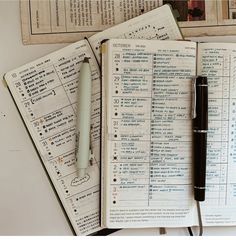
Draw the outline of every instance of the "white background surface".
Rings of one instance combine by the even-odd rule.
[[[0,235],[73,235],[69,225],[55,194],[51,186],[35,150],[22,122],[8,91],[1,81],[0,82]],[[0,80],[1,80],[4,73],[26,63],[67,45],[68,44],[39,45],[23,46],[21,39],[19,3],[17,0],[0,0]],[[154,229],[130,229],[122,230],[112,235],[159,235],[159,228]],[[236,227],[205,228],[204,235],[236,235]],[[188,235],[187,229],[183,228],[178,229],[167,229],[167,235]],[[213,41],[227,41],[236,42],[236,35],[235,37],[207,38],[200,40]],[[195,234],[198,230],[194,227]]]

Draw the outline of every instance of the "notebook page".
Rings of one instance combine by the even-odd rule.
[[[189,226],[193,224],[193,215],[195,211],[192,189],[192,138],[191,115],[191,80],[196,70],[196,43],[186,42],[130,40],[110,40],[104,46],[103,60],[111,64],[103,65],[103,80],[106,87],[104,108],[106,118],[104,123],[105,135],[103,173],[103,191],[106,195],[103,201],[103,209],[104,215],[103,224],[109,228],[174,227]]]
[[[82,186],[90,185],[91,178],[82,180],[75,177],[74,155],[71,149],[71,154],[66,154],[58,157],[58,162],[54,161],[43,160],[60,197],[66,210],[77,233],[85,235],[94,232],[97,228],[100,214],[99,201],[99,191],[100,179],[98,175],[100,173],[95,173],[96,177],[93,177],[94,182],[91,184],[97,187],[91,188],[88,192],[83,192]],[[67,101],[67,94],[71,99],[72,95],[74,98],[77,88],[78,72],[80,68],[80,61],[84,58],[83,51],[86,50],[82,47],[74,51],[78,54],[77,58],[67,62],[67,58],[63,59],[67,55],[70,59],[70,51],[73,52],[73,47],[68,47],[63,50],[58,52],[58,60],[53,54],[49,56],[49,63],[46,62],[42,64],[42,68],[55,60],[56,67],[60,62],[61,66],[55,69],[58,74],[53,73],[48,74],[57,80],[65,77],[68,78],[68,85],[60,92],[60,96],[62,96],[63,100],[58,101],[48,97],[47,103],[39,104],[39,108],[48,110],[49,107],[55,106],[55,102],[67,105],[68,103],[68,110],[63,110],[63,108],[59,108],[60,111],[56,111],[54,115],[47,114],[49,115],[45,121],[50,121],[50,125],[43,129],[44,124],[40,122],[33,127],[39,127],[40,131],[42,128],[42,139],[51,125],[54,119],[61,118],[57,123],[56,127],[62,128],[63,124],[67,127],[75,125],[75,111],[76,106],[75,101],[69,104]],[[93,116],[94,120],[93,129],[93,140],[96,158],[96,164],[99,165],[100,158],[99,154],[100,148],[100,144],[99,140],[100,134],[100,84],[97,80],[98,76],[94,73],[94,83],[95,95],[93,103]],[[13,93],[13,97],[17,99],[17,103],[21,104],[18,94],[13,92],[15,92],[17,88],[12,82],[16,81],[19,79],[14,77],[16,72],[19,77],[19,71],[22,71],[22,77],[20,74],[20,79],[25,78],[23,70],[30,71],[31,63],[20,70],[13,71],[5,76]],[[85,210],[86,213],[88,204],[90,209],[97,208],[97,211],[90,211],[92,212],[87,219],[83,218]],[[170,33],[174,40],[180,37],[181,35],[178,29],[175,34]],[[41,144],[36,144],[40,140],[37,135],[33,139],[37,148],[41,148]],[[71,130],[72,138],[70,144],[73,149],[74,143],[74,130]],[[53,145],[48,145],[46,149],[51,154]],[[33,132],[31,124],[27,124],[27,126],[32,136]],[[47,153],[45,154],[41,154],[43,159],[48,157]],[[146,31],[143,31],[138,34],[145,36]],[[19,106],[20,110],[25,114],[25,109]],[[28,115],[24,118],[25,122],[29,121]],[[76,195],[82,191],[82,192],[79,198]],[[76,64],[70,66],[71,62],[76,62]],[[136,26],[141,23],[136,20]],[[74,46],[80,45],[80,43],[76,43]],[[55,148],[55,152],[57,152],[59,148]],[[62,59],[59,61],[59,54]],[[172,27],[167,30],[172,31]],[[64,60],[66,64],[61,64]],[[44,79],[48,75],[41,77]],[[24,91],[29,90],[24,87]],[[78,189],[75,194],[74,189]],[[142,20],[145,14],[141,16]],[[65,90],[66,95],[62,93]],[[40,151],[45,151],[45,149],[41,149]],[[35,74],[31,73],[30,77]],[[50,88],[49,84],[46,89]],[[54,131],[58,130],[53,127]],[[63,121],[61,126],[60,121]],[[90,56],[92,53],[88,52]],[[34,68],[38,69],[39,66]],[[76,61],[79,61],[78,65]],[[46,141],[44,144],[48,144]],[[62,84],[64,87],[64,82]]]
[[[115,38],[132,39],[153,39],[170,40],[183,39],[183,38],[171,10],[170,6],[166,4],[166,5],[160,7],[125,22],[117,25],[101,32],[96,34],[89,38],[89,42],[90,42],[97,59],[100,61],[99,51],[100,45],[102,40],[107,39]]]
[[[236,164],[236,44],[212,43],[204,43],[199,44],[198,65],[198,73],[208,77],[209,91],[209,124],[207,158],[206,200],[202,205],[203,225],[208,226],[235,225],[236,223]]]
[[[46,56],[6,74],[5,78],[31,136],[56,190],[76,233],[80,235],[90,234],[101,229],[99,219],[100,176],[99,165],[100,121],[100,87],[99,70],[94,57],[87,43],[87,41],[83,40]],[[92,124],[92,144],[94,148],[96,159],[93,166],[89,167],[88,172],[83,178],[78,178],[75,163],[75,129],[78,76],[81,63],[85,56],[90,57],[90,64],[92,71]]]
[[[96,34],[89,38],[89,41],[97,59],[100,63],[100,47],[102,40],[110,38],[132,38],[137,39],[135,38],[150,39],[160,39],[164,40],[171,39],[173,40],[178,39],[182,39],[182,35],[174,18],[171,10],[168,4],[148,12],[142,15],[110,28],[100,33]],[[102,82],[102,96],[105,91],[104,86]],[[104,98],[102,97],[102,101],[104,106]],[[102,195],[102,202],[104,193],[102,192],[101,197]],[[103,211],[100,216],[103,218]],[[102,135],[102,137],[102,143],[104,140]],[[103,155],[101,157],[103,160]],[[102,126],[104,125],[102,122]]]

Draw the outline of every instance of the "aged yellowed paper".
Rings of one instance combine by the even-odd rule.
[[[98,0],[21,0],[20,4],[22,28],[22,37],[25,44],[73,42],[88,37],[94,34],[112,26],[125,21],[164,4],[170,4],[177,19],[185,37],[196,36],[225,35],[236,35],[236,0],[155,0],[108,0],[104,1]]]
[[[121,23],[164,4],[162,0],[131,0],[127,1],[123,0],[108,0],[104,1],[98,0],[21,0],[20,4],[21,14],[22,35],[23,43],[28,44],[47,43],[74,42],[94,34],[119,23]]]

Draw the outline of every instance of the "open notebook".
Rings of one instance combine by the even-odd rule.
[[[161,7],[91,37],[87,40],[82,40],[21,67],[6,74],[5,79],[16,104],[43,163],[62,203],[76,234],[81,235],[88,235],[103,229],[100,225],[100,108],[100,90],[99,47],[102,40],[108,38],[128,38],[165,39],[182,39],[181,34],[169,6],[166,5]],[[94,165],[89,168],[89,172],[82,178],[77,177],[77,170],[75,164],[75,128],[78,76],[80,70],[80,66],[85,56],[90,58],[92,74],[92,134],[91,138],[96,160]]]
[[[236,137],[236,44],[212,43],[199,43],[179,41],[164,41],[131,40],[114,39],[104,43],[102,47],[103,73],[103,118],[104,134],[102,166],[102,226],[112,228],[169,227],[193,226],[198,224],[197,211],[193,195],[192,176],[192,136],[191,99],[192,79],[196,74],[208,77],[209,93],[209,125],[207,159],[206,200],[202,204],[203,226],[236,225]]]

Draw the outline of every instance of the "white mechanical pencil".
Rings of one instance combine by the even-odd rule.
[[[91,154],[90,149],[90,139],[91,117],[91,107],[92,85],[92,79],[90,66],[89,62],[89,58],[85,57],[83,62],[81,66],[79,77],[78,92],[77,119],[76,126],[76,156],[78,173],[79,177],[83,177],[86,173],[86,169],[87,169],[89,165],[90,155]]]

